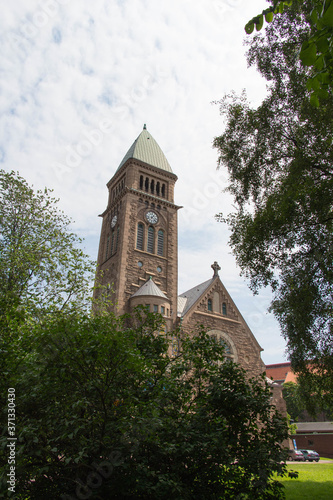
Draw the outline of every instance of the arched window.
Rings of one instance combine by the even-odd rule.
[[[111,243],[111,256],[113,255],[114,251],[114,239],[115,233],[113,230],[112,234]]]
[[[209,298],[207,302],[208,310],[208,311],[212,311],[212,300],[210,299]]]
[[[224,339],[220,337],[218,340],[219,344],[224,347],[224,351],[225,357],[231,358],[232,359],[233,357],[231,347],[228,342]]]
[[[160,182],[157,182],[156,185],[156,193],[159,197],[160,193]]]
[[[106,249],[105,256],[105,260],[107,260],[108,256],[109,248],[110,236],[108,236],[107,239]]]
[[[154,251],[154,228],[150,226],[148,229],[147,247],[147,251],[151,253],[155,252]]]
[[[143,250],[143,243],[144,231],[144,227],[142,223],[138,223],[137,230],[137,241],[136,248],[140,250]]]
[[[140,189],[142,190],[143,189],[143,185],[144,181],[143,175],[141,175],[140,178]]]
[[[119,225],[117,228],[116,242],[115,245],[115,252],[117,251],[119,236]]]
[[[152,194],[154,194],[154,190],[155,186],[154,180],[151,180],[150,186],[150,190]]]
[[[145,182],[145,191],[147,191],[148,193],[149,187],[149,181],[148,177],[146,177]]]
[[[157,254],[161,256],[165,255],[164,254],[164,231],[160,229],[158,232],[157,250]]]
[[[223,303],[222,306],[222,313],[223,315],[227,315],[227,308],[226,303]]]
[[[206,333],[210,336],[217,342],[224,347],[224,357],[231,360],[235,362],[238,362],[238,357],[235,345],[229,335],[219,330],[212,330]]]
[[[161,191],[162,197],[165,197],[165,184],[162,184],[162,188]]]

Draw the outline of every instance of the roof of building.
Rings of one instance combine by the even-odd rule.
[[[296,423],[297,427],[297,433],[308,432],[333,432],[333,422],[329,421],[324,421],[326,422],[298,422]]]
[[[124,157],[119,166],[117,170],[118,170],[125,164],[127,160],[132,158],[136,159],[165,171],[173,173],[171,167],[163,152],[157,143],[151,135],[146,128],[145,124],[143,130],[134,142]]]
[[[214,279],[219,277],[218,271],[222,269],[221,268],[216,261],[210,266],[214,271],[213,277],[210,279],[202,283],[183,293],[178,297],[177,310],[177,314],[179,317],[183,317],[201,296],[209,287],[213,283]]]
[[[151,276],[148,281],[143,284],[132,296],[132,297],[143,296],[154,296],[161,297],[167,300],[168,300],[167,297],[154,282]]]
[[[183,293],[178,297],[178,316],[184,316],[186,313],[199,298],[210,285],[214,279],[214,277],[202,283]]]
[[[266,373],[267,377],[272,379],[277,382],[282,383],[284,383],[288,377],[288,381],[295,381],[291,376],[290,378],[288,373],[292,373],[291,366],[291,362],[286,362],[288,363],[282,363],[276,364],[266,365]]]
[[[284,382],[285,383],[290,382],[297,383],[297,377],[293,371],[291,369],[287,374],[285,379]]]

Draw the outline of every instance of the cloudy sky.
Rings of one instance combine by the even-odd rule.
[[[16,170],[37,188],[49,187],[60,200],[61,207],[73,220],[73,230],[84,238],[87,252],[96,260],[101,223],[98,215],[105,209],[107,201],[106,183],[112,176],[126,152],[141,131],[144,124],[163,150],[178,179],[174,202],[184,207],[179,213],[179,293],[212,277],[211,265],[216,259],[221,267],[220,276],[264,350],[262,357],[266,364],[285,361],[285,345],[274,318],[266,312],[270,299],[268,290],[254,298],[241,277],[228,247],[228,229],[214,220],[215,213],[232,211],[232,199],[222,191],[227,184],[227,175],[223,169],[216,171],[217,153],[212,147],[213,138],[223,132],[223,121],[215,102],[232,90],[240,93],[245,87],[252,104],[258,104],[265,94],[265,83],[254,69],[247,69],[243,44],[245,22],[266,7],[264,0],[94,0],[16,0],[2,5],[0,37],[1,48],[0,63],[0,163],[5,170]]]

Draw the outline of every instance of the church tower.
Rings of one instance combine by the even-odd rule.
[[[178,271],[177,210],[181,208],[174,204],[174,188],[177,177],[173,172],[163,152],[145,126],[124,157],[115,173],[107,185],[109,194],[107,207],[101,215],[103,219],[98,256],[97,281],[107,289],[116,314],[122,314],[139,304],[145,305],[152,312],[159,312],[167,319],[170,326],[175,323],[177,316],[177,277]]]
[[[207,333],[225,347],[225,356],[240,364],[252,377],[264,372],[264,365],[261,359],[261,348],[220,278],[219,273],[220,267],[216,261],[212,266],[213,272],[212,277],[177,296],[178,262],[177,215],[179,207],[174,202],[174,188],[177,177],[173,172],[162,150],[145,127],[127,152],[107,186],[109,195],[106,209],[101,215],[102,225],[98,257],[97,275],[96,282],[102,285],[108,294],[112,309],[118,315],[129,312],[138,305],[143,305],[151,312],[160,313],[164,318],[167,329],[171,331],[176,325],[180,325],[183,332],[191,336],[195,335],[199,324],[203,325]],[[96,286],[95,298],[100,291]],[[191,274],[195,280],[195,270]]]

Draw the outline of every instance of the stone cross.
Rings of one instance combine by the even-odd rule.
[[[218,273],[219,270],[221,270],[221,268],[218,264],[216,260],[212,266],[211,264],[211,268],[214,270],[214,274],[213,277],[215,277],[219,276]]]

